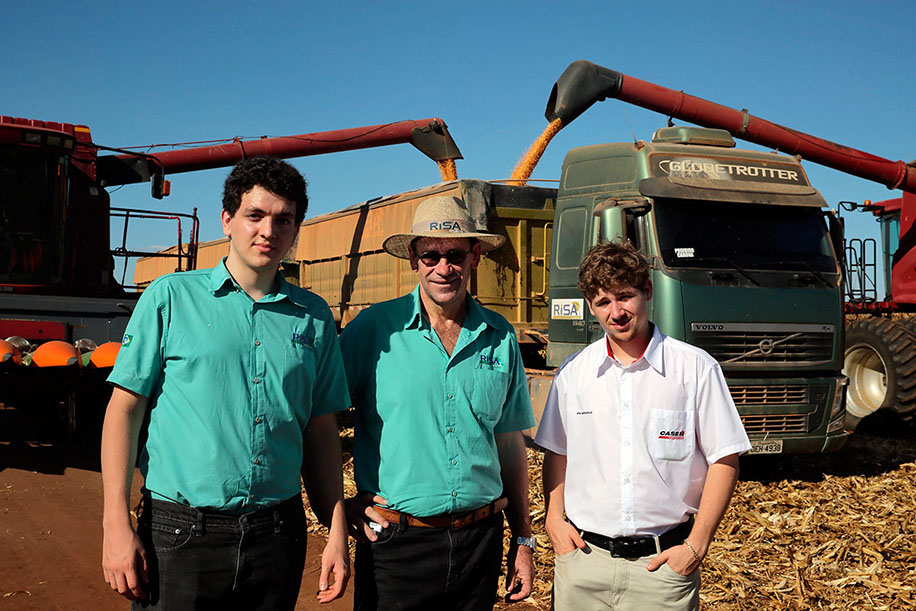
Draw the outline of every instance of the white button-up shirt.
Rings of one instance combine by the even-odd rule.
[[[751,447],[718,363],[704,350],[662,335],[655,326],[653,336],[643,356],[626,367],[610,355],[605,337],[566,360],[556,373],[535,440],[540,446],[567,457],[564,501],[567,517],[580,529],[611,537],[660,535],[697,512],[709,465],[728,455],[746,452]]]

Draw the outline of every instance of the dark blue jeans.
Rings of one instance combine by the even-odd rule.
[[[381,532],[377,542],[357,545],[354,565],[355,595],[354,608],[358,610],[384,610],[435,609],[435,611],[492,609],[496,600],[502,560],[503,517],[501,513],[461,529],[453,530],[441,528],[407,527],[405,519],[399,524],[393,523]]]
[[[295,609],[304,566],[307,538],[306,520],[301,498],[297,496],[276,505],[243,516],[203,511],[177,504],[145,498],[138,521],[138,533],[145,546],[150,578],[146,601],[131,604],[133,609],[153,609],[165,611],[216,609],[270,609]]]

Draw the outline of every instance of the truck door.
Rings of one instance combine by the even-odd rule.
[[[584,298],[578,289],[578,268],[586,249],[597,239],[597,224],[593,213],[595,201],[594,196],[578,196],[558,201],[551,251],[549,296],[550,302],[550,315],[548,326],[550,341],[548,345],[547,364],[552,367],[560,364],[569,356],[587,345],[588,335],[586,328],[587,320],[590,316]],[[592,316],[591,321],[597,324]]]

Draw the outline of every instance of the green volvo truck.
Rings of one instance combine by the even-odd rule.
[[[663,333],[703,348],[720,362],[755,453],[827,452],[838,449],[845,441],[843,355],[843,299],[840,267],[824,199],[810,184],[798,160],[785,155],[737,149],[728,131],[694,127],[659,128],[650,142],[602,144],[572,149],[564,160],[557,197],[551,253],[547,366],[552,367],[604,334],[577,288],[577,267],[585,251],[597,241],[624,238],[636,245],[650,260],[654,295],[649,305],[649,315]]]

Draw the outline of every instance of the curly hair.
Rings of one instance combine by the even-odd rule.
[[[590,302],[601,290],[610,291],[625,286],[630,286],[645,291],[649,282],[649,265],[644,256],[628,241],[618,238],[610,242],[599,243],[588,250],[578,269],[578,288]]]
[[[303,221],[308,207],[307,184],[301,173],[293,166],[278,158],[266,156],[256,156],[243,160],[236,165],[225,180],[223,195],[223,210],[234,216],[240,206],[243,195],[255,187],[259,186],[280,197],[294,202],[296,206],[295,220],[298,225]]]

